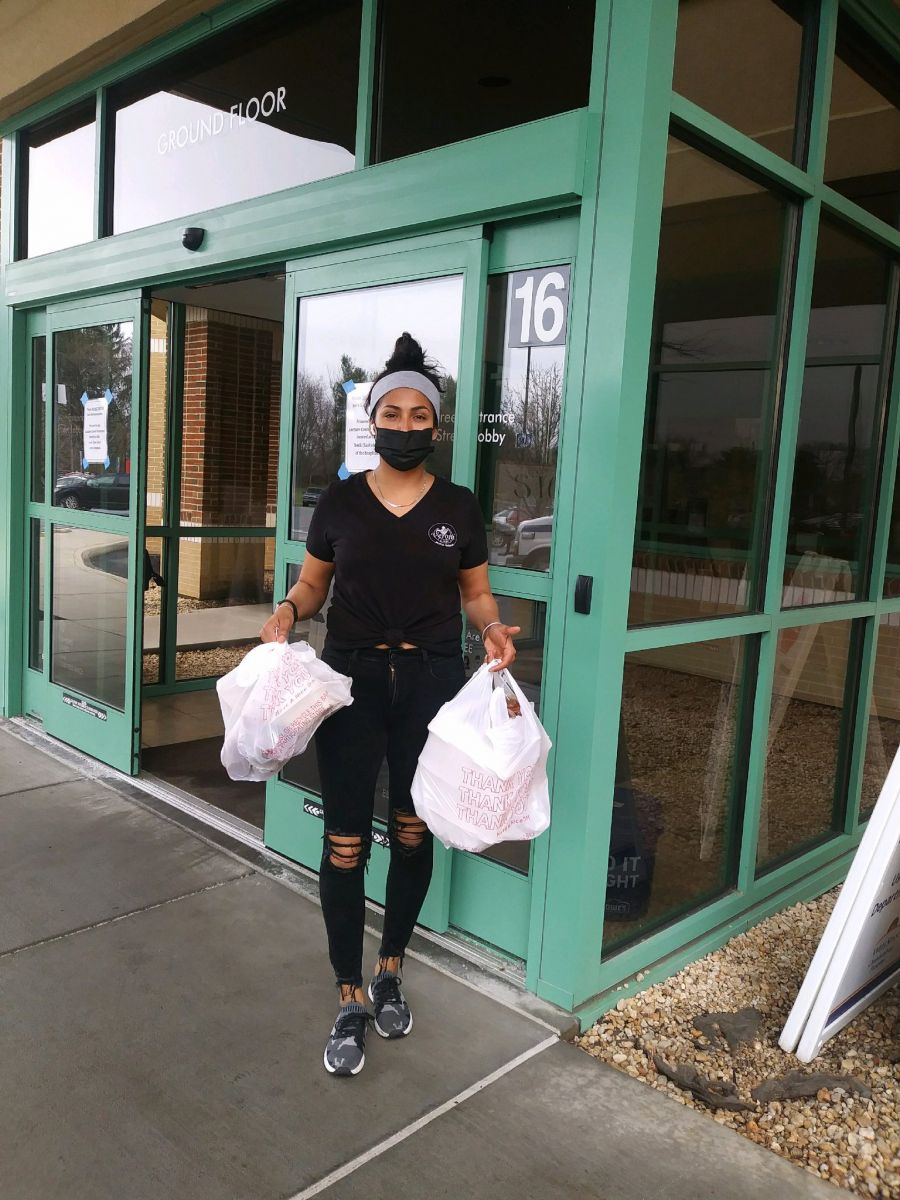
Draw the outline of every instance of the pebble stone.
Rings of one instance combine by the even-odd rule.
[[[710,1117],[817,1175],[864,1198],[900,1200],[900,990],[894,986],[825,1045],[816,1060],[807,1067],[777,1046],[779,1036],[838,894],[838,888],[810,902],[800,903],[764,921],[667,980],[622,999],[578,1039],[578,1044],[589,1054]],[[657,1072],[653,1062],[655,1052],[671,1063],[692,1063],[708,1078],[734,1081],[741,1098],[749,1102],[752,1088],[765,1080],[798,1069],[852,1075],[872,1089],[869,1100],[840,1088],[820,1089],[814,1098],[770,1102],[747,1112],[713,1111]],[[710,1044],[692,1022],[702,1013],[734,1011],[751,1005],[765,1014],[754,1042],[731,1053],[725,1044]]]

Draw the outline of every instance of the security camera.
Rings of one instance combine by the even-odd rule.
[[[190,251],[195,251],[199,249],[203,242],[205,235],[205,229],[200,227],[189,227],[184,229],[182,239],[182,243],[185,248]]]

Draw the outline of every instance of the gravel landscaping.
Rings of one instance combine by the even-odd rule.
[[[773,916],[667,980],[621,1001],[577,1040],[583,1050],[712,1118],[818,1175],[862,1196],[898,1200],[900,1185],[900,987],[891,989],[824,1046],[819,1056],[809,1067],[779,1049],[777,1040],[837,896],[837,888],[814,901],[802,903]],[[800,1068],[804,1075],[824,1071],[852,1078],[845,1086],[823,1087],[810,1099],[755,1101],[751,1089]],[[733,1013],[752,1006],[762,1015],[754,1039],[731,1050],[703,1014]],[[692,1067],[726,1095],[728,1104],[742,1102],[741,1110],[709,1106],[659,1072],[653,1057],[689,1077]],[[861,1084],[863,1095],[850,1089]]]

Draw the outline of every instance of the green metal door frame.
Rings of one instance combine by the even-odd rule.
[[[131,501],[128,515],[117,516],[55,508],[51,503],[54,474],[54,408],[48,401],[44,454],[47,503],[27,506],[27,518],[38,517],[44,520],[45,537],[43,670],[39,681],[29,677],[28,688],[35,709],[40,712],[46,732],[127,773],[136,774],[140,724],[140,662],[142,638],[142,582],[146,416],[147,324],[148,306],[139,291],[90,301],[47,306],[47,398],[55,396],[55,337],[63,331],[105,324],[132,322],[132,405],[130,435]],[[128,540],[128,580],[125,643],[124,707],[120,710],[71,686],[53,682],[52,640],[53,612],[54,531],[58,526],[100,532]],[[25,667],[30,677],[36,673]]]

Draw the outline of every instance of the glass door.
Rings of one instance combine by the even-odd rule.
[[[121,770],[135,773],[139,694],[135,682],[138,630],[135,617],[141,562],[142,491],[140,402],[145,318],[139,293],[47,309],[45,326],[31,335],[30,507],[28,544],[30,585],[25,699],[28,710],[41,717],[47,732]]]
[[[544,684],[550,644],[548,619],[553,557],[560,534],[553,527],[564,374],[567,312],[577,218],[567,217],[495,228],[489,241],[478,228],[403,243],[406,248],[384,246],[289,267],[286,303],[281,462],[292,464],[279,492],[275,589],[282,595],[300,573],[309,521],[319,494],[333,480],[366,467],[352,399],[355,384],[373,379],[402,331],[408,330],[440,364],[448,380],[437,449],[428,469],[472,488],[480,499],[488,536],[492,584],[506,622],[522,625],[516,676],[536,704],[552,735],[554,697]],[[420,922],[435,930],[457,927],[518,957],[527,957],[531,929],[533,882],[541,861],[530,844],[506,844],[482,856],[448,851],[436,844],[434,879]],[[316,752],[313,746],[267,786],[266,844],[318,871],[323,830]],[[366,882],[370,899],[382,901],[387,867],[387,776],[385,767],[377,786],[372,856]],[[295,631],[321,652],[325,634],[324,612]],[[477,630],[465,636],[464,655],[472,672],[484,658]]]

